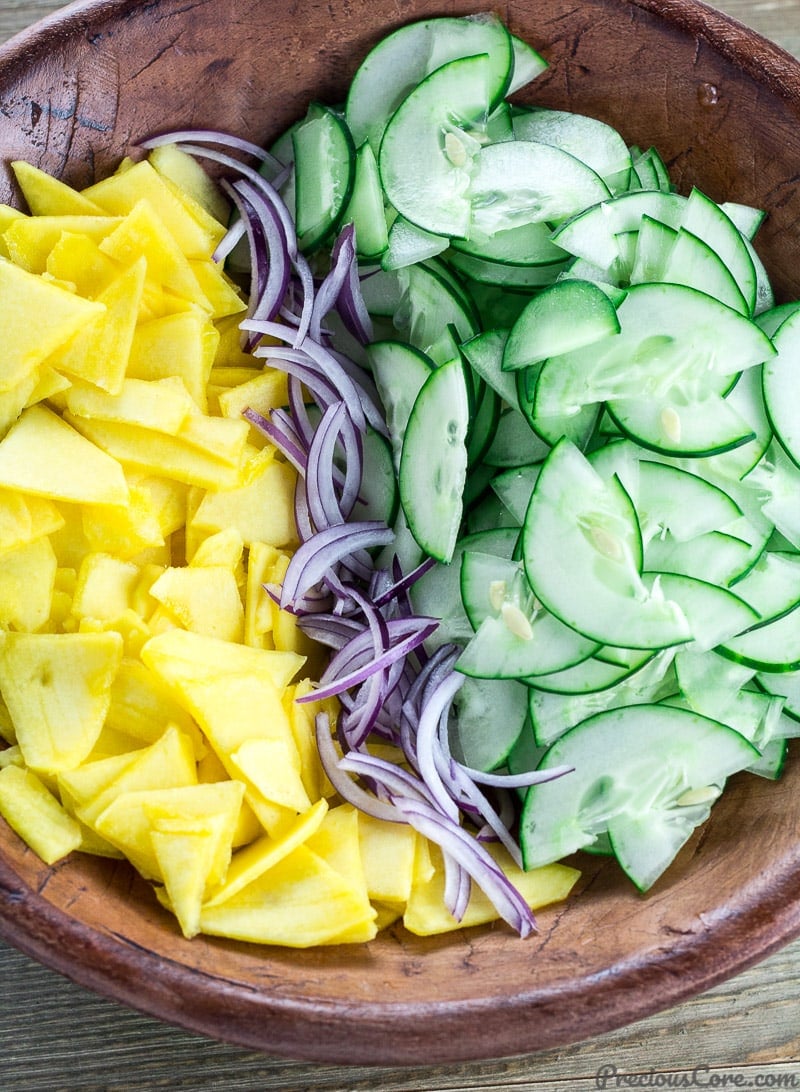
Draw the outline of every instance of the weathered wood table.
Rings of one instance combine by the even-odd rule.
[[[176,1092],[200,1092],[204,1089],[339,1092],[362,1090],[455,1090],[512,1088],[516,1091],[637,1087],[648,1088],[800,1088],[800,945],[800,940],[738,977],[682,1005],[618,1031],[568,1048],[503,1061],[407,1069],[322,1066],[259,1055],[183,1032],[94,996],[0,942],[0,1090],[69,1092],[148,1092],[161,1088]],[[800,57],[800,0],[725,0],[716,5]],[[0,0],[0,41],[60,7],[55,0]]]

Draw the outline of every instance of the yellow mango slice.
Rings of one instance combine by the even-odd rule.
[[[153,743],[160,737],[169,724],[173,724],[184,734],[191,738],[196,756],[201,759],[207,750],[197,727],[191,717],[176,700],[160,678],[138,659],[123,658],[111,686],[111,696],[106,721],[107,726],[145,743]]]
[[[293,467],[278,458],[273,448],[266,448],[251,459],[245,468],[242,484],[234,489],[210,492],[204,497],[192,519],[192,527],[209,532],[217,531],[227,527],[236,527],[246,545],[262,541],[278,548],[297,544],[297,535],[294,513],[294,498],[297,476]]]
[[[0,554],[7,550],[11,550],[57,531],[64,525],[64,517],[55,504],[45,498],[24,495],[10,490],[0,489]]]
[[[67,231],[63,231],[49,253],[46,260],[46,273],[58,280],[73,283],[78,295],[88,299],[96,300],[99,296],[122,271],[119,264],[99,249],[98,242],[85,234]]]
[[[437,847],[431,847],[431,855],[436,870],[428,882],[413,886],[403,917],[404,926],[415,935],[432,935],[496,920],[498,915],[494,907],[481,890],[474,885],[466,912],[461,922],[456,921],[448,911],[444,903],[444,872]],[[503,848],[486,845],[492,855],[533,910],[565,899],[581,874],[575,869],[559,863],[549,865],[526,872],[517,867]]]
[[[197,829],[205,826],[213,835],[213,853],[208,862],[206,882],[213,886],[219,884],[226,873],[232,852],[231,844],[243,796],[243,785],[231,780],[214,784],[191,784],[132,790],[126,789],[118,793],[95,819],[94,828],[113,845],[120,849],[146,879],[161,879],[162,875],[150,835],[157,823],[166,820],[176,820],[184,830],[193,826]]]
[[[264,371],[254,376],[248,376],[246,380],[220,394],[218,399],[220,412],[227,417],[240,418],[245,409],[250,408],[267,418],[271,410],[288,405],[288,384],[286,374],[268,367]]]
[[[190,567],[214,566],[228,568],[235,576],[238,587],[245,581],[242,562],[244,553],[244,544],[241,536],[236,528],[231,527],[210,536],[201,542],[191,557],[189,563]]]
[[[226,231],[224,225],[201,212],[196,216],[190,212],[186,201],[177,196],[173,187],[168,186],[149,161],[144,160],[131,166],[127,171],[103,179],[82,191],[84,197],[101,207],[107,214],[125,216],[135,211],[145,199],[184,255],[194,258],[202,258],[210,255]]]
[[[43,363],[38,367],[36,383],[26,405],[30,406],[38,402],[55,399],[70,386],[70,380],[56,372],[48,365]]]
[[[301,775],[299,755],[292,739],[259,739],[246,739],[237,750],[231,753],[230,759],[234,769],[268,801],[300,813],[308,810],[312,803],[304,787]]]
[[[190,260],[190,266],[197,280],[204,297],[208,300],[211,317],[217,319],[233,315],[241,315],[245,310],[247,305],[236,285],[225,274],[223,267],[208,258],[207,260]]]
[[[150,595],[160,602],[179,625],[193,632],[231,642],[239,642],[243,634],[244,612],[235,577],[230,569],[220,566],[200,566],[196,567],[171,567],[165,570],[150,588]]]
[[[8,628],[32,633],[44,627],[50,616],[56,571],[58,566],[56,555],[48,538],[42,537],[5,553],[0,564],[0,628]]]
[[[58,778],[65,806],[69,806],[64,796],[65,792],[74,804],[75,814],[104,837],[105,833],[97,824],[98,818],[123,794],[197,785],[196,764],[191,740],[174,725],[170,725],[154,743],[130,754],[88,763],[70,774]],[[97,787],[93,793],[88,791],[93,782]],[[103,763],[103,768],[94,770]]]
[[[35,406],[26,410],[0,443],[0,486],[54,499],[86,504],[102,504],[121,505],[127,503],[129,495],[123,472],[118,462],[82,436],[56,414],[42,406]]]
[[[209,893],[205,905],[211,907],[223,904],[259,878],[279,861],[313,837],[323,823],[328,811],[327,803],[321,800],[293,820],[280,837],[262,836],[234,854],[223,883]]]
[[[151,491],[145,487],[137,484],[130,484],[127,505],[85,505],[82,510],[82,524],[88,551],[114,553],[122,560],[141,559],[144,551],[162,547],[166,541]]]
[[[168,184],[176,187],[182,199],[189,198],[202,208],[220,224],[227,224],[230,211],[230,205],[219,186],[203,168],[195,158],[173,144],[165,144],[151,150],[148,157],[150,164]]]
[[[162,316],[139,324],[132,340],[127,373],[130,377],[154,380],[176,375],[183,379],[185,385],[201,412],[208,411],[206,386],[219,342],[219,333],[209,317],[200,310],[195,308],[181,312]]]
[[[49,866],[81,846],[82,838],[80,826],[69,814],[35,774],[16,765],[6,765],[0,772],[0,814],[31,849]]]
[[[152,638],[142,650],[142,660],[170,686],[185,694],[194,683],[217,679],[224,685],[227,676],[247,675],[256,678],[266,678],[280,694],[304,665],[303,658],[295,654],[248,648],[242,645],[235,646],[223,641],[181,630],[172,630]]]
[[[29,163],[22,161],[12,161],[11,166],[20,189],[31,213],[36,216],[60,215],[102,215],[102,209],[79,192],[54,176]]]
[[[7,227],[3,236],[10,258],[20,269],[36,275],[46,272],[48,256],[64,232],[83,235],[99,243],[116,229],[121,221],[116,217],[90,215],[31,216],[16,220]]]
[[[148,280],[210,313],[211,305],[204,295],[186,256],[165,226],[149,200],[142,198],[137,201],[115,229],[100,242],[100,250],[126,267],[144,254],[147,260]],[[17,227],[13,224],[9,231],[13,231]]]
[[[18,419],[22,410],[32,402],[34,393],[39,384],[40,374],[40,367],[38,366],[30,372],[19,379],[15,384],[0,392],[0,436],[5,435],[11,427]]]
[[[16,208],[5,203],[0,202],[0,257],[9,258],[8,250],[5,243],[4,234],[6,230],[15,220],[24,218],[27,214]]]
[[[289,687],[284,695],[284,706],[287,711],[294,741],[301,761],[301,775],[305,789],[311,799],[332,795],[333,791],[323,770],[316,743],[315,730],[315,717],[321,711],[326,711],[332,723],[337,715],[337,703],[333,700],[298,703],[295,699],[310,693],[315,689],[309,679],[303,679],[293,686]]]
[[[49,358],[50,365],[57,370],[91,384],[114,396],[122,390],[128,363],[130,350],[139,312],[147,268],[146,260],[142,257],[109,283],[95,298],[106,308],[102,316],[72,337],[70,341]]]
[[[145,428],[168,433],[177,432],[188,416],[197,409],[181,378],[171,377],[152,381],[123,377],[118,390],[113,393],[83,384],[73,385],[67,393],[65,400],[66,407],[73,416],[133,424]]]
[[[188,826],[181,820],[162,819],[155,822],[150,830],[149,835],[159,877],[163,883],[167,905],[177,918],[184,936],[189,939],[199,934],[201,909],[209,873],[212,868],[219,838],[217,825],[212,818],[204,821],[198,820]]]
[[[366,901],[369,897],[361,849],[361,843],[359,831],[359,813],[351,804],[341,804],[328,810],[319,826],[307,840],[307,846],[353,885],[353,889],[362,890]]]
[[[271,633],[275,614],[279,607],[265,590],[263,585],[270,580],[270,572],[279,556],[279,551],[271,545],[260,542],[253,542],[249,548],[245,605],[244,640],[248,646],[258,648],[269,647],[264,637]]]
[[[375,936],[375,910],[365,908],[362,893],[358,891],[324,861],[304,845],[300,845],[236,895],[220,905],[204,907],[201,914],[201,930],[212,935],[222,935],[245,941],[300,947],[331,943],[346,932],[355,939],[366,941]]]
[[[40,634],[6,633],[0,645],[0,688],[14,724],[16,735],[27,765],[43,773],[56,773],[76,766],[89,754],[102,728],[110,701],[111,685],[121,658],[122,640],[118,633],[86,634]]]
[[[130,608],[139,575],[138,566],[105,553],[90,553],[85,556],[78,574],[77,584],[73,598],[73,614],[78,618],[93,618],[112,622]]]
[[[209,448],[201,445],[203,425],[196,423],[215,420],[201,416],[189,418],[187,423],[191,428],[183,427],[178,435],[172,436],[129,424],[74,417],[66,413],[64,420],[100,449],[126,467],[156,476],[171,478],[181,483],[215,489],[236,488],[241,478],[240,458],[244,444],[240,430],[222,437],[218,429],[208,428]],[[228,450],[222,457],[217,450],[223,448],[221,440],[228,440]],[[2,485],[2,447],[0,443],[0,485]]]
[[[128,478],[131,490],[148,498],[148,508],[156,519],[162,536],[166,538],[182,528],[186,521],[187,487],[183,484],[167,478],[132,473]]]
[[[104,304],[83,299],[32,274],[6,260],[0,260],[0,295],[4,301],[0,315],[0,344],[4,347],[0,364],[0,390],[6,390],[14,386],[85,325],[104,314]],[[36,316],[36,322],[29,321],[32,314]]]
[[[407,903],[412,889],[417,836],[416,831],[406,824],[392,823],[363,814],[359,818],[359,835],[365,878],[370,897],[385,903]]]

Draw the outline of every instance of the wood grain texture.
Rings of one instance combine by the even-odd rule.
[[[350,1089],[550,1089],[556,1087],[592,1088],[600,1065],[614,1065],[621,1074],[654,1070],[666,1074],[690,1074],[694,1066],[707,1067],[721,1079],[732,1073],[743,1073],[747,1079],[771,1078],[774,1087],[780,1079],[792,1077],[800,1084],[800,942],[795,942],[737,977],[667,1011],[574,1046],[496,1062],[404,1068],[340,1067],[275,1059],[178,1030],[101,999],[36,964],[11,948],[0,946],[4,988],[0,1009],[0,1039],[3,1049],[0,1085],[3,1089],[204,1089],[208,1088],[345,1090]],[[800,52],[800,3],[781,0],[766,6],[728,0],[723,9],[796,53]],[[58,7],[50,3],[0,2],[0,35],[7,36]],[[605,922],[606,931],[624,930],[624,914]]]

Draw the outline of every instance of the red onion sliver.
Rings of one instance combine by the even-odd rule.
[[[326,713],[318,713],[315,719],[315,728],[318,753],[324,770],[333,787],[343,799],[374,818],[392,822],[404,822],[403,817],[395,806],[383,802],[366,792],[343,771],[339,767],[339,757],[330,730],[330,722]]]
[[[493,904],[499,915],[523,937],[528,936],[536,927],[532,911],[520,893],[508,879],[485,848],[456,823],[436,811],[433,807],[423,802],[395,796],[393,802],[395,808],[415,829],[440,847],[444,853],[449,854],[458,862],[478,885]]]
[[[291,559],[285,575],[281,606],[290,604],[294,599],[319,583],[329,570],[354,551],[390,544],[394,537],[394,532],[379,521],[365,521],[326,528],[302,543]]]

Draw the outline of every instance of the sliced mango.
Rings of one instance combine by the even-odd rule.
[[[84,504],[100,504],[123,505],[128,502],[129,492],[120,464],[79,433],[52,411],[38,405],[25,410],[17,422],[0,442],[0,486],[54,499]]]
[[[98,634],[40,634],[6,633],[0,644],[0,687],[13,722],[17,739],[27,765],[37,771],[51,774],[76,767],[89,754],[102,728],[110,701],[111,685],[121,658],[122,640],[117,632]]]

